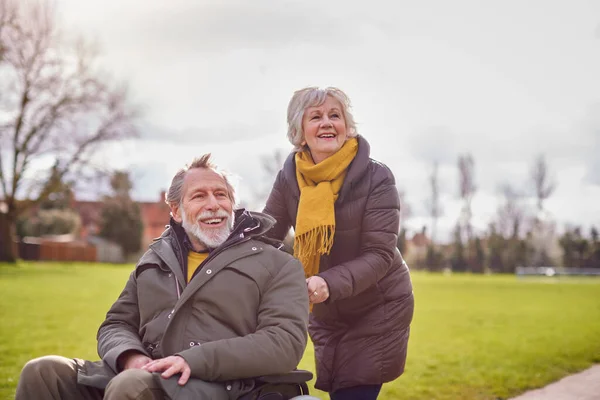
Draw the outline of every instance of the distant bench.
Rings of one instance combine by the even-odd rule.
[[[516,275],[521,276],[545,276],[549,277],[560,276],[600,276],[600,268],[581,268],[549,267],[542,266],[540,267],[517,267],[515,271]]]

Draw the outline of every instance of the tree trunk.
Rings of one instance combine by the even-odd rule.
[[[14,241],[14,237],[15,223],[16,219],[9,210],[9,213],[0,213],[0,262],[6,262],[15,263],[17,259],[17,247]]]

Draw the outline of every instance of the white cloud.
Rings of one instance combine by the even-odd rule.
[[[456,197],[456,160],[459,153],[470,152],[474,155],[478,190],[474,203],[475,218],[482,227],[495,211],[498,185],[505,182],[526,190],[530,166],[536,154],[544,153],[560,184],[547,206],[561,219],[585,223],[598,213],[600,174],[600,137],[594,104],[600,101],[600,43],[596,37],[600,4],[587,2],[509,1],[476,2],[431,0],[415,3],[378,1],[360,2],[267,1],[125,0],[58,0],[61,16],[68,25],[98,37],[105,50],[104,66],[130,83],[135,99],[145,106],[148,130],[129,152],[110,154],[111,163],[128,165],[140,172],[146,168],[161,181],[198,153],[213,152],[217,161],[240,175],[241,195],[251,197],[270,180],[261,171],[259,156],[290,147],[285,138],[286,105],[293,91],[307,85],[336,85],[350,94],[360,131],[371,142],[372,156],[390,165],[416,213],[415,226],[428,221],[423,205],[428,195],[427,177],[433,160],[438,160],[446,213],[439,230],[450,231],[460,206]],[[140,177],[139,195],[154,198],[158,187],[155,180]]]

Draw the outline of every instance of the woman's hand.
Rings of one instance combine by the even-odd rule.
[[[306,279],[309,298],[310,303],[313,304],[321,303],[325,301],[329,298],[329,289],[327,284],[325,280],[318,276],[313,276]]]

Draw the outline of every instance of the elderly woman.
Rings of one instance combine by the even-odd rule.
[[[414,302],[409,271],[396,246],[399,229],[399,198],[393,174],[385,165],[369,158],[370,148],[368,142],[357,133],[348,98],[340,89],[310,87],[295,92],[288,106],[288,137],[294,148],[277,177],[264,210],[278,221],[268,235],[281,241],[292,226],[295,232],[294,255],[303,262],[312,309],[309,332],[315,348],[317,379],[316,388],[329,392],[332,399],[376,399],[384,383],[395,379],[403,373],[406,359],[410,324],[413,316]]]

